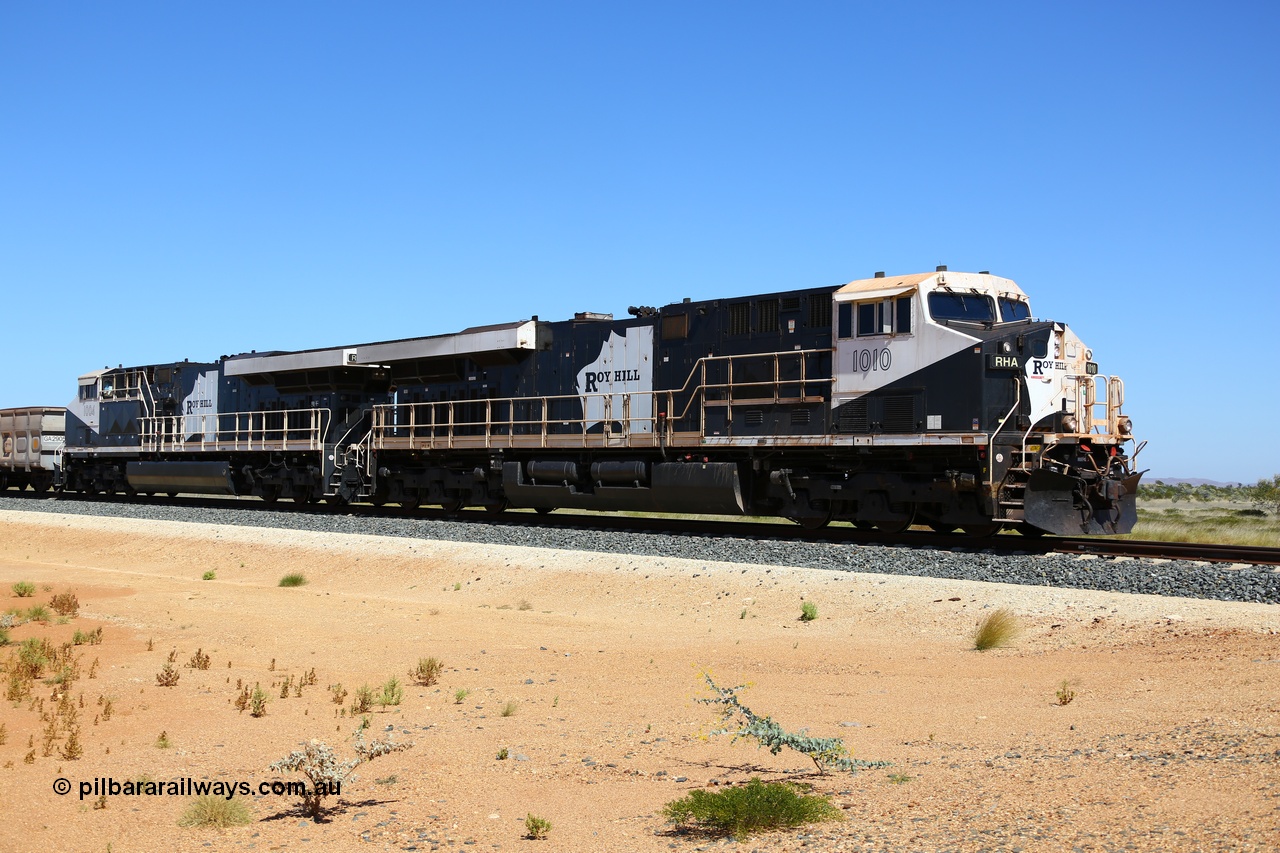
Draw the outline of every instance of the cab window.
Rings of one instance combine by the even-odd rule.
[[[999,301],[1000,313],[1002,322],[1011,322],[1030,319],[1030,311],[1029,306],[1025,301],[1001,297]]]
[[[942,292],[934,292],[929,294],[928,300],[930,313],[935,320],[951,320],[980,323],[995,322],[995,317],[993,301],[989,296],[980,294],[969,294]]]

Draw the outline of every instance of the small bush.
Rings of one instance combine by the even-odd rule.
[[[78,727],[72,727],[69,732],[67,739],[59,750],[60,757],[65,760],[77,760],[81,758],[83,754],[83,748],[80,742]]]
[[[975,633],[973,642],[975,650],[983,651],[1008,645],[1017,636],[1020,631],[1016,616],[1006,608],[1000,608],[986,616],[979,625]]]
[[[206,570],[202,575],[202,580],[207,581],[211,581],[216,579],[216,572],[212,570]],[[246,816],[247,818],[247,811]]]
[[[1070,688],[1069,682],[1063,679],[1056,693],[1057,704],[1064,706],[1071,703],[1074,699],[1076,694],[1074,690]]]
[[[167,731],[162,731],[156,741],[155,746],[160,749],[168,749],[172,747],[172,742],[167,733]]]
[[[176,686],[180,678],[180,674],[171,663],[166,662],[162,670],[156,674],[156,679],[158,686],[167,687]]]
[[[430,686],[436,683],[443,669],[443,662],[434,657],[419,658],[417,667],[409,673],[416,683],[422,686]]]
[[[377,700],[379,705],[384,708],[388,706],[397,706],[401,704],[403,693],[403,689],[401,684],[396,677],[392,677],[382,685],[381,693]]]
[[[341,683],[337,683],[330,686],[329,688],[332,696],[332,700],[334,704],[342,705],[343,704],[348,693],[343,687]]]
[[[299,573],[293,573],[285,575],[281,578],[278,585],[281,587],[298,587],[308,584],[305,576]]]
[[[14,594],[18,597],[31,597],[35,591],[35,586],[32,582],[22,581],[13,584],[11,588]]]
[[[500,713],[502,717],[509,717],[515,714],[519,706],[517,701],[513,700],[508,700],[503,707]]]
[[[520,611],[527,611],[532,609],[533,605],[529,601],[525,599],[521,599],[518,603],[517,608]]]
[[[7,628],[0,627],[0,647],[6,646],[11,643],[9,632]]]
[[[461,704],[471,692],[467,689],[461,688],[454,692],[454,700],[455,704]]]
[[[503,747],[496,753],[496,760],[503,761],[507,760],[509,757],[509,750],[507,747]]]
[[[526,837],[536,840],[544,839],[552,828],[552,824],[546,820],[529,813],[525,821]]]
[[[713,695],[709,698],[698,698],[697,703],[720,706],[719,712],[722,723],[737,723],[737,728],[724,727],[711,731],[711,735],[731,734],[734,742],[740,739],[755,740],[760,747],[769,749],[776,756],[785,747],[800,752],[811,759],[821,774],[831,769],[853,772],[866,768],[890,766],[889,762],[858,759],[852,757],[841,739],[809,737],[805,729],[795,732],[787,732],[769,716],[757,714],[741,702],[738,694],[747,685],[725,688],[716,685],[710,675],[704,672],[703,677]]]
[[[307,814],[317,820],[323,815],[323,801],[326,796],[340,794],[342,782],[355,777],[351,772],[358,766],[383,755],[409,748],[411,744],[386,741],[365,742],[363,726],[356,731],[354,749],[357,756],[344,762],[339,760],[328,745],[315,739],[270,766],[273,771],[296,771],[307,780],[306,791],[303,795],[303,807]]]
[[[211,657],[207,654],[203,653],[202,649],[198,649],[187,664],[188,668],[200,670],[208,670],[211,665]]]
[[[824,796],[803,793],[797,786],[787,783],[764,783],[758,777],[750,780],[746,785],[730,787],[717,791],[694,790],[687,797],[668,803],[664,808],[664,817],[672,824],[685,825],[710,834],[742,837],[759,832],[842,818],[842,813]]]
[[[818,615],[817,607],[813,602],[805,601],[802,605],[801,614],[799,618],[802,621],[807,622],[816,620]]]
[[[367,685],[362,685],[354,694],[350,712],[353,716],[369,712],[371,710],[374,700],[373,690]]]
[[[67,617],[75,617],[78,613],[79,605],[77,596],[72,592],[66,592],[54,596],[51,600],[50,605],[59,615]]]
[[[255,687],[250,697],[249,704],[250,713],[252,717],[259,718],[265,716],[268,698],[266,693],[256,683]]]
[[[49,610],[45,605],[33,605],[25,613],[26,618],[31,621],[48,622],[52,620],[52,615]]]
[[[252,819],[247,806],[238,798],[227,799],[217,795],[201,795],[192,799],[178,824],[185,827],[197,826],[223,828],[248,824]]]

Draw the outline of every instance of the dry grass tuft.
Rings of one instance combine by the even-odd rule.
[[[1009,645],[1020,632],[1020,628],[1016,616],[1008,608],[999,608],[986,616],[979,625],[974,636],[974,649],[984,651]]]

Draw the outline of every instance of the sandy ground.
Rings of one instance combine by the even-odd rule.
[[[691,850],[726,846],[748,850],[1272,850],[1280,848],[1280,607],[532,549],[9,512],[0,514],[0,595],[6,607],[27,606],[72,589],[82,610],[68,625],[30,623],[11,629],[11,640],[48,636],[56,645],[103,625],[102,644],[76,646],[83,672],[74,685],[85,755],[74,761],[43,755],[41,710],[52,711],[56,687],[38,682],[33,700],[0,703],[0,850]],[[406,684],[402,705],[372,712],[371,732],[414,744],[362,768],[321,823],[306,819],[288,796],[251,796],[252,824],[225,830],[179,826],[187,796],[79,796],[95,778],[267,782],[292,778],[266,768],[308,738],[321,738],[348,756],[355,722],[332,701],[329,685],[379,685],[428,655],[444,660],[445,674],[432,688]],[[676,832],[661,819],[662,805],[696,789],[755,777],[807,781],[842,807],[846,820],[732,842]],[[697,703],[704,669],[725,685],[751,682],[742,700],[790,729],[842,738],[858,757],[893,762],[890,768],[819,775],[805,756],[704,735],[716,726],[713,709]],[[1024,629],[1012,648],[972,651],[974,626],[994,606],[1014,609]],[[261,684],[273,697],[261,719],[236,711],[237,683]],[[317,684],[280,699],[280,682],[315,669]],[[159,687],[155,677],[172,651],[181,675],[176,687]],[[553,824],[542,842],[523,838],[529,812]],[[37,584],[35,598],[16,599],[9,587],[22,579]],[[276,584],[286,572],[304,572],[308,585],[290,589]],[[184,666],[199,648],[213,659],[205,672]],[[802,599],[818,605],[817,621],[799,622]],[[1066,679],[1076,698],[1061,706],[1054,695]],[[100,699],[111,699],[114,714],[102,721]],[[71,794],[53,792],[58,778],[71,781]]]

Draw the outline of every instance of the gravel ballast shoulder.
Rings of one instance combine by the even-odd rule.
[[[0,510],[55,513],[425,539],[431,540],[597,552],[937,578],[1271,604],[1280,604],[1280,570],[1264,566],[1227,566],[1184,561],[1166,561],[1053,554],[998,554],[987,551],[947,550],[765,539],[724,538],[651,532],[586,530],[515,523],[478,523],[461,520],[387,518],[250,509],[194,507],[150,504],[46,500],[0,496]]]

